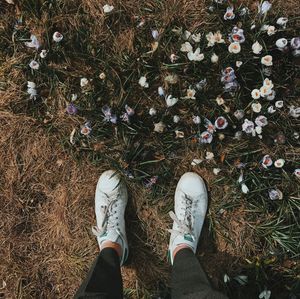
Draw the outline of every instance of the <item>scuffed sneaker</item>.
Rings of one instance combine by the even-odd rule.
[[[202,178],[194,172],[187,172],[179,180],[175,193],[175,213],[171,211],[170,216],[173,220],[173,226],[171,230],[169,230],[171,233],[169,245],[168,256],[173,266],[173,255],[174,251],[178,245],[185,245],[191,248],[194,253],[196,252],[198,242],[204,221],[207,209],[208,196],[205,184]]]
[[[125,222],[124,215],[128,199],[128,195],[126,186],[119,175],[113,170],[109,170],[102,173],[97,184],[95,196],[95,209],[97,225],[91,229],[96,236],[101,251],[104,243],[107,241],[118,243],[122,249],[122,255],[120,259],[120,264],[123,265],[127,259],[129,251],[125,227]]]

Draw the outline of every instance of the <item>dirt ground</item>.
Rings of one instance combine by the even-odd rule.
[[[47,129],[34,119],[21,113],[15,114],[11,108],[20,99],[16,94],[17,85],[11,85],[10,90],[0,89],[0,201],[0,298],[72,298],[94,259],[99,251],[97,243],[91,232],[91,226],[95,224],[94,213],[94,192],[97,180],[102,171],[107,169],[109,163],[96,166],[83,157],[79,162],[62,149],[60,136],[48,133]],[[191,153],[187,153],[182,159],[185,163],[183,167],[178,167],[178,176],[170,183],[171,189],[166,191],[159,202],[153,204],[150,195],[133,184],[129,186],[130,199],[127,211],[127,227],[131,255],[129,264],[122,269],[125,287],[130,294],[127,298],[143,298],[146,290],[158,290],[160,284],[169,285],[170,269],[166,258],[169,234],[167,232],[171,222],[166,212],[170,210],[177,178],[186,170],[190,170],[190,161]],[[208,222],[201,240],[199,256],[215,287],[224,289],[223,274],[239,273],[241,265],[245,263],[244,257],[251,254],[255,249],[255,240],[250,227],[244,223],[245,212],[241,211],[224,214],[224,224],[230,228],[232,243],[217,235],[214,239],[208,232]],[[213,179],[203,169],[198,172],[205,177],[210,189],[210,201],[221,201],[223,195],[230,196],[225,189],[215,188],[209,184]],[[294,0],[275,1],[278,8],[286,12],[299,7],[299,3]],[[4,63],[1,70],[1,80],[5,79],[5,69],[14,63],[13,59]],[[12,82],[20,73],[15,72]]]

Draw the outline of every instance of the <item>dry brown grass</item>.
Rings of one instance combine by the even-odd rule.
[[[0,212],[1,226],[0,240],[1,244],[1,277],[8,284],[4,292],[7,297],[30,298],[70,298],[77,288],[98,251],[96,242],[89,230],[94,221],[93,201],[94,189],[98,176],[107,166],[95,167],[85,160],[79,165],[61,149],[57,139],[49,137],[33,120],[25,116],[18,116],[6,111],[1,113],[0,120],[1,194],[2,207]],[[131,264],[123,270],[125,287],[135,289],[155,287],[158,276],[162,281],[168,282],[168,266],[166,262],[167,238],[166,229],[170,226],[170,221],[164,212],[168,210],[172,200],[173,187],[156,206],[148,204],[147,193],[131,188],[131,201],[127,217],[129,239],[132,256]],[[211,240],[203,247],[205,266],[210,269],[216,257],[219,261],[224,254],[229,256],[230,250],[222,247],[222,254],[213,249]],[[206,172],[204,168],[199,170],[200,174],[207,178],[208,183],[212,182],[211,172]],[[190,171],[191,167],[183,154],[181,166]],[[208,272],[213,277],[220,270],[220,266]],[[225,268],[232,259],[225,259],[222,264]],[[191,152],[185,154],[191,157]]]
[[[0,195],[1,202],[0,215],[0,278],[8,285],[0,292],[7,298],[71,298],[81,281],[98,251],[97,244],[89,229],[94,222],[93,200],[95,184],[100,173],[108,167],[106,164],[96,167],[86,159],[79,163],[62,150],[58,136],[48,134],[45,128],[26,115],[13,113],[15,106],[23,106],[20,90],[20,82],[26,82],[20,69],[11,67],[24,57],[19,56],[1,57],[0,78],[4,85],[0,94]],[[172,207],[172,195],[176,182],[174,178],[172,186],[156,205],[149,204],[149,194],[130,186],[131,198],[127,216],[129,241],[132,254],[132,263],[123,269],[125,287],[135,289],[156,287],[157,277],[168,283],[169,268],[166,262],[167,238],[166,230],[171,223],[165,213]],[[202,239],[201,253],[205,266],[211,276],[215,276],[215,284],[224,269],[229,272],[235,270],[240,259],[251,252],[252,230],[244,224],[245,211],[239,213],[223,215],[227,226],[231,228],[233,244],[227,243],[221,237],[215,245],[206,234]],[[138,6],[135,1],[113,1],[115,6],[131,14],[140,14],[140,8],[150,8],[161,16],[161,28],[176,18],[192,30],[205,23],[205,6],[203,0],[163,1],[158,8],[157,1],[144,1]],[[97,18],[99,22],[95,29],[95,37],[99,40],[108,39],[108,32],[101,29],[101,7],[106,1],[87,0],[78,2],[88,14],[85,18],[77,16],[75,11],[57,17],[55,24],[80,29],[82,22],[88,22],[88,18]],[[110,46],[114,46],[114,51],[134,51],[133,45],[134,33],[120,24],[120,30],[116,38]],[[177,165],[176,176],[191,169],[190,161],[194,156],[201,157],[204,153],[187,152],[182,154],[182,163]],[[75,123],[74,119],[65,119],[61,113],[52,120],[55,127],[59,127],[66,132],[70,132]],[[38,25],[29,21],[27,25],[39,36],[43,36],[49,30],[45,16]],[[85,69],[84,62],[76,60],[65,65],[74,69],[74,77],[89,73],[89,69]],[[297,0],[280,1],[275,4],[285,12],[293,11],[300,6]],[[215,188],[211,195],[213,200],[220,201],[231,194],[224,190]],[[198,170],[199,174],[205,177],[209,187],[214,179],[211,173],[202,168]],[[47,99],[54,102],[57,109],[65,107],[65,98]],[[12,7],[7,13],[14,14]],[[77,69],[81,69],[82,74],[78,73]],[[247,239],[249,243],[241,241]]]

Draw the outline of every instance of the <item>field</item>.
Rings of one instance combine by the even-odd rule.
[[[299,228],[300,190],[300,141],[299,137],[300,93],[299,58],[300,6],[297,0],[273,1],[271,11],[258,13],[259,2],[250,1],[154,0],[144,1],[56,0],[0,0],[0,223],[0,298],[72,298],[99,250],[91,229],[94,224],[94,192],[98,176],[105,170],[113,168],[125,178],[130,194],[126,217],[130,251],[130,261],[122,270],[126,298],[168,298],[171,268],[166,259],[171,221],[168,212],[173,209],[173,196],[177,181],[185,171],[195,171],[205,179],[209,192],[209,210],[199,245],[198,256],[214,285],[233,299],[267,298],[270,290],[272,299],[300,299]],[[287,25],[276,22],[279,17],[288,17]],[[235,16],[223,14],[233,5]],[[287,40],[288,44],[280,47],[277,39]],[[256,40],[258,50],[252,48]]]

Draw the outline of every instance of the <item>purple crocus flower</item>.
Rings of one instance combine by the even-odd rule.
[[[232,30],[231,34],[229,35],[229,39],[231,42],[235,42],[242,43],[245,41],[244,30],[239,28],[235,26]]]
[[[295,57],[299,57],[300,55],[300,37],[296,37],[292,39],[290,43],[291,45],[291,47],[294,51],[292,53]]]
[[[77,114],[78,110],[76,106],[72,103],[68,104],[68,105],[66,109],[66,112],[71,115],[73,115]]]
[[[300,48],[300,37],[294,37],[296,38],[292,38],[291,43],[290,41],[291,47],[295,50],[296,50]]]
[[[117,115],[113,114],[112,114],[109,120],[111,123],[116,124],[117,122]]]
[[[135,113],[134,109],[133,109],[127,105],[125,105],[125,109],[127,114],[129,115],[127,116],[133,116]]]
[[[148,180],[147,181],[145,184],[146,188],[150,188],[155,184],[157,183],[158,177],[159,176],[154,176],[152,177]]]
[[[112,112],[111,108],[107,105],[106,105],[102,107],[102,111],[104,115],[104,119],[106,122],[110,122],[114,124],[118,123],[117,122],[117,117],[114,113],[113,115]]]
[[[121,115],[121,119],[125,122],[129,123],[129,114],[125,112]]]
[[[90,134],[92,130],[91,124],[90,122],[86,122],[81,128],[81,134],[86,136],[90,135]]]
[[[102,111],[105,117],[110,117],[111,115],[111,109],[108,105],[104,105],[102,108]]]

